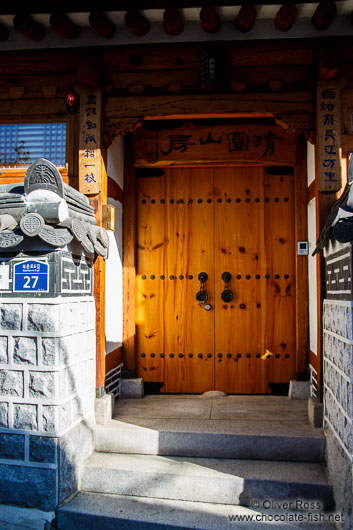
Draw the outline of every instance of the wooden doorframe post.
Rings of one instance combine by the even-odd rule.
[[[125,138],[124,163],[124,198],[123,221],[123,242],[124,246],[123,261],[123,344],[125,369],[135,374],[137,368],[135,339],[136,335],[135,310],[135,286],[136,264],[136,176],[134,167],[132,137],[128,134]]]
[[[98,87],[81,87],[80,96],[79,139],[79,190],[88,196],[91,204],[95,208],[97,224],[101,227],[103,216],[103,207],[107,202],[107,174],[106,169],[107,153],[103,143],[103,112],[102,89]],[[96,309],[96,397],[99,398],[105,395],[105,262],[102,257],[98,257],[94,266],[94,294]]]
[[[299,255],[296,247],[295,252],[296,256],[295,260],[296,280],[296,368],[297,378],[300,379],[308,372],[309,338],[309,316],[308,283],[308,256]],[[296,246],[298,241],[307,241],[308,237],[307,220],[307,146],[306,139],[303,135],[298,134],[294,185],[295,201],[295,238]]]

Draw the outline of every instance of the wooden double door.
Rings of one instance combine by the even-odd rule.
[[[271,393],[269,383],[284,383],[295,377],[295,257],[293,176],[259,166],[253,167],[180,168],[164,169],[164,175],[138,178],[136,299],[137,355],[138,375],[148,382],[162,383],[161,392],[178,393],[200,393],[214,389],[232,393]],[[199,290],[207,292],[207,303],[200,303],[195,299]],[[197,277],[203,272],[207,274],[207,281],[201,284]],[[226,284],[221,275],[230,272],[231,278]]]

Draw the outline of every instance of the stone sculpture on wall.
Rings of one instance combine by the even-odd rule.
[[[55,248],[63,247],[73,242],[79,245],[88,259],[93,259],[99,256],[108,258],[109,238],[105,229],[97,225],[95,217],[95,210],[90,204],[87,197],[64,182],[56,166],[47,160],[40,158],[33,163],[27,170],[23,184],[9,184],[0,186],[0,249],[14,249],[27,238],[39,238],[40,243]]]

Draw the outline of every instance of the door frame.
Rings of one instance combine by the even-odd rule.
[[[124,369],[133,377],[136,373],[137,363],[135,341],[136,332],[135,317],[136,227],[137,200],[136,185],[136,178],[133,155],[132,137],[128,135],[125,139],[124,174],[124,203],[123,226],[123,353]],[[300,380],[308,376],[309,345],[308,279],[308,258],[295,252],[295,263],[296,283],[295,296],[296,362],[296,377]],[[301,134],[297,134],[296,163],[294,169],[295,226],[295,241],[307,241],[307,168],[306,159],[307,143],[306,138]],[[199,163],[197,167],[204,167],[211,164],[205,164]],[[223,165],[233,166],[240,164],[228,163]],[[173,167],[186,167],[181,164]]]

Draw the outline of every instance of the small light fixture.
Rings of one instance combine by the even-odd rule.
[[[73,91],[69,91],[66,97],[66,104],[68,111],[70,114],[74,114],[77,111],[79,103],[79,98],[77,94]]]

